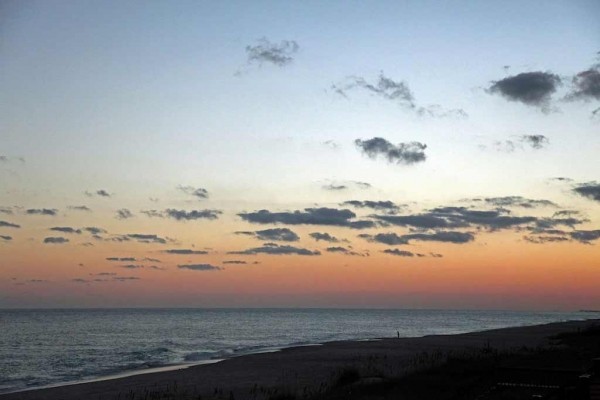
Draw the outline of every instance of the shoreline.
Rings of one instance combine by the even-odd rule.
[[[0,400],[65,399],[115,399],[124,393],[141,393],[151,391],[169,390],[170,386],[175,385],[183,390],[192,390],[204,396],[220,388],[235,394],[236,399],[249,398],[249,388],[256,387],[275,388],[280,387],[311,388],[330,381],[338,369],[350,365],[358,365],[374,358],[384,369],[394,365],[398,370],[405,369],[413,356],[426,352],[460,351],[491,346],[500,349],[543,346],[549,343],[549,337],[565,331],[571,331],[599,323],[600,319],[587,319],[536,325],[530,325],[456,334],[435,335],[407,338],[384,338],[373,340],[349,340],[328,342],[317,345],[307,345],[287,347],[274,351],[245,354],[212,362],[172,367],[167,370],[144,371],[124,376],[109,377],[42,388],[33,388],[0,394]]]

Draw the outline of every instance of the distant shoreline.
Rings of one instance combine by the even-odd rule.
[[[549,343],[549,337],[567,331],[575,331],[600,322],[599,318],[590,320],[561,322],[541,325],[525,326],[449,335],[433,335],[414,338],[384,339],[364,341],[357,340],[328,342],[318,346],[299,346],[284,348],[280,351],[242,355],[214,362],[159,371],[146,371],[128,376],[94,380],[90,382],[72,384],[0,394],[0,400],[65,399],[116,399],[126,393],[136,393],[159,392],[175,385],[180,389],[208,396],[218,387],[235,395],[235,400],[248,398],[250,388],[259,386],[266,388],[286,387],[290,390],[317,387],[330,381],[337,370],[346,366],[367,362],[380,363],[380,368],[405,368],[414,356],[421,353],[461,351],[489,346],[500,349],[543,346]]]

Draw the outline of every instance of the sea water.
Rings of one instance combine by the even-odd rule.
[[[371,339],[387,337],[415,337],[433,334],[451,334],[512,326],[521,326],[560,321],[590,318],[590,313],[420,310],[280,309],[47,309],[41,310],[0,310],[0,393],[100,378],[130,372],[149,372],[156,368],[174,365],[193,364],[256,352],[271,351],[291,346],[315,344],[331,341],[353,339]]]

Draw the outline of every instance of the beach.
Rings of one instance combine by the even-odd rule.
[[[160,393],[180,393],[182,398],[220,398],[249,399],[272,398],[275,393],[286,393],[300,397],[315,393],[332,384],[342,370],[349,368],[360,370],[362,379],[369,379],[369,371],[373,371],[372,378],[378,379],[382,376],[400,376],[423,366],[415,360],[423,359],[432,364],[437,360],[442,361],[447,354],[463,354],[480,349],[494,349],[500,351],[523,348],[542,348],[551,344],[554,336],[562,333],[581,331],[594,324],[598,324],[600,320],[587,320],[552,323],[540,325],[498,329],[454,335],[435,335],[412,338],[391,338],[363,341],[337,341],[315,346],[299,346],[268,353],[252,354],[226,359],[217,363],[193,366],[183,369],[135,375],[121,378],[11,393],[0,395],[0,400],[71,399],[97,399],[158,398]]]

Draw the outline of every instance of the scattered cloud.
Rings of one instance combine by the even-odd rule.
[[[462,109],[446,109],[438,104],[431,104],[423,106],[418,106],[414,96],[407,83],[403,81],[398,81],[386,76],[385,76],[382,71],[375,82],[369,82],[365,78],[358,76],[350,76],[340,83],[331,85],[331,90],[345,98],[349,98],[349,92],[354,91],[362,91],[393,102],[399,105],[406,110],[414,111],[416,115],[437,118],[451,117],[460,118],[467,118],[468,114]]]
[[[313,232],[308,235],[317,241],[323,241],[333,243],[338,243],[341,241],[328,233]]]
[[[507,77],[498,81],[494,81],[486,91],[491,94],[498,94],[510,101],[519,102],[529,106],[538,107],[544,112],[550,112],[549,104],[553,95],[562,82],[558,75],[548,72],[537,71],[522,73]]]
[[[155,234],[144,234],[135,233],[131,234],[119,235],[106,239],[110,241],[121,242],[126,242],[132,240],[136,241],[140,243],[149,243],[166,244],[169,240],[168,238],[164,238],[160,237]]]
[[[220,214],[222,214],[222,211],[216,210],[208,210],[210,209],[202,210],[193,210],[189,211],[172,209],[165,209],[165,215],[170,218],[174,219],[178,221],[193,220],[204,219],[213,220],[217,219]]]
[[[53,227],[49,228],[50,231],[54,231],[71,234],[80,234],[83,232],[79,229],[78,229],[70,227]]]
[[[376,82],[371,83],[361,77],[355,76],[348,77],[344,82],[332,85],[332,90],[337,93],[347,98],[349,91],[357,90],[362,90],[382,98],[396,102],[406,108],[412,109],[416,108],[414,101],[414,97],[406,82],[400,81],[395,81],[381,73]]]
[[[165,217],[163,213],[163,212],[156,210],[142,210],[141,213],[151,218],[163,218]]]
[[[593,100],[600,100],[600,66],[597,65],[589,69],[579,73],[572,78],[572,88],[571,92],[567,94],[566,99],[569,100],[582,100],[586,101]]]
[[[144,265],[136,264],[127,264],[123,265],[120,265],[119,267],[127,269],[140,269],[144,268]]]
[[[350,256],[368,256],[368,254],[362,254],[355,251],[351,249],[339,246],[334,246],[332,247],[328,247],[327,246],[326,251],[332,253],[338,253]]]
[[[80,205],[82,206],[70,206],[66,207],[70,210],[79,211],[91,212],[92,210],[88,207],[84,205]]]
[[[0,213],[4,214],[11,215],[13,214],[13,210],[12,207],[0,207]]]
[[[293,254],[297,255],[310,256],[320,255],[321,253],[318,251],[314,251],[302,248],[286,245],[279,245],[275,243],[266,243],[260,247],[251,248],[243,251],[233,251],[228,254],[242,254],[249,255],[258,254],[281,255],[289,255]]]
[[[269,229],[251,232],[236,232],[236,234],[241,234],[253,236],[260,240],[273,241],[277,241],[292,242],[297,241],[300,239],[298,235],[290,229],[286,228],[272,228],[274,229]]]
[[[502,197],[493,197],[482,199],[487,203],[494,206],[501,207],[519,207],[526,208],[549,207],[558,207],[558,205],[550,200],[538,199],[531,199],[525,198],[521,196],[506,196]]]
[[[292,212],[272,212],[267,210],[263,210],[247,213],[239,213],[238,215],[244,220],[251,223],[268,224],[278,223],[292,225],[323,225],[347,227],[355,229],[362,229],[374,227],[376,223],[366,220],[355,220],[356,214],[347,209],[338,209],[321,207],[323,208],[307,208],[302,211],[297,210]]]
[[[46,237],[43,241],[43,243],[48,244],[64,244],[69,242],[69,239],[62,237]]]
[[[600,239],[600,230],[578,230],[576,231],[570,232],[570,234],[571,238],[582,243],[589,244],[593,241]]]
[[[92,191],[85,191],[84,194],[89,197],[95,197],[93,196],[104,197],[111,197],[111,194],[107,191],[103,189],[98,189],[100,190]]]
[[[462,244],[473,241],[475,238],[473,234],[465,232],[451,231],[437,231],[433,233],[415,233],[400,235],[395,234],[397,233],[381,233],[374,235],[363,234],[358,236],[373,242],[376,242],[391,245],[409,244],[412,241],[432,241],[449,243]]]
[[[222,270],[223,268],[209,264],[183,264],[178,266],[179,269],[186,269],[194,271],[215,271]]]
[[[241,260],[227,260],[222,262],[224,264],[242,265],[244,265],[249,264],[245,261]]]
[[[600,183],[596,182],[588,182],[579,185],[571,190],[578,195],[588,198],[592,200],[600,202]]]
[[[399,143],[398,145],[394,145],[385,139],[379,137],[375,137],[367,140],[356,139],[355,144],[359,149],[370,158],[375,159],[380,156],[386,158],[388,162],[399,164],[409,165],[425,161],[426,159],[425,150],[428,146],[419,142],[415,142]]]
[[[208,254],[208,251],[203,250],[183,249],[166,249],[168,250],[163,250],[162,252],[167,254],[184,255],[201,255]]]
[[[299,51],[299,45],[294,40],[283,40],[278,43],[271,42],[265,38],[260,38],[256,45],[250,45],[246,46],[247,62],[250,64],[256,63],[260,65],[268,63],[281,67],[287,66],[293,62],[294,56]]]
[[[128,219],[134,217],[134,214],[129,210],[124,208],[116,211],[116,216],[114,217],[121,220]]]
[[[93,235],[94,235],[104,234],[108,232],[105,229],[97,227],[84,227],[83,230]]]
[[[416,255],[415,254],[409,251],[397,249],[386,249],[382,251],[383,253],[390,254],[395,256],[408,257],[413,257]]]
[[[1,220],[0,221],[0,227],[17,228],[21,228],[21,226],[20,225],[5,221]]]
[[[136,258],[134,257],[107,257],[106,260],[108,261],[127,262],[132,262],[136,261]]]
[[[346,201],[341,204],[343,206],[352,206],[358,208],[369,208],[375,210],[382,211],[390,213],[395,213],[399,211],[401,207],[397,205],[391,201],[371,201],[367,200],[365,201],[353,200],[349,200],[351,201]]]
[[[348,186],[347,186],[343,184],[335,184],[331,183],[331,184],[324,185],[321,187],[325,190],[332,191],[339,191],[348,189]]]
[[[177,187],[177,188],[184,193],[195,197],[198,199],[206,199],[210,196],[209,195],[207,190],[203,188],[196,188],[192,186],[183,186],[181,185]]]
[[[524,135],[522,136],[521,137],[521,141],[528,144],[529,145],[534,149],[541,149],[550,143],[548,138],[546,136],[542,135]]]
[[[43,208],[41,209],[28,209],[26,210],[26,214],[31,215],[38,215],[55,216],[59,213],[57,209],[49,209]]]
[[[0,240],[5,242],[12,241],[13,238],[11,236],[5,235],[0,235]]]

